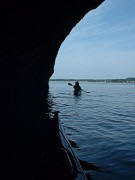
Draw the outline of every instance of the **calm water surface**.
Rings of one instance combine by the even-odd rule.
[[[60,111],[59,115],[62,122],[64,126],[65,132],[70,140],[75,141],[79,148],[74,148],[75,152],[79,158],[88,162],[92,163],[100,168],[101,171],[97,172],[96,171],[88,170],[86,172],[91,174],[93,180],[135,180],[135,84],[113,84],[81,82],[82,88],[92,93],[87,93],[83,92],[80,96],[73,96],[73,88],[67,85],[67,82],[54,82],[50,81],[50,97],[53,102],[53,109]]]

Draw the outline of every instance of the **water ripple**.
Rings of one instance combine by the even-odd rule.
[[[88,91],[92,92],[90,94],[82,93],[82,95],[78,97],[74,97],[72,90],[67,87],[64,82],[56,82],[51,84],[51,91],[53,102],[53,108],[60,111],[60,117],[65,127],[65,131],[70,139],[72,141],[79,146],[79,149],[75,148],[75,151],[79,158],[84,160],[89,163],[94,163],[96,166],[101,168],[103,170],[101,172],[97,172],[87,171],[88,174],[92,174],[93,180],[130,180],[135,180],[135,95],[134,91],[135,89],[135,85],[111,84],[103,84],[82,82],[82,86]]]

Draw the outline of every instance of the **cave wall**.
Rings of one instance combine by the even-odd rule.
[[[47,1],[19,1],[18,3],[8,2],[5,4],[0,6],[0,21],[1,25],[0,32],[0,54],[1,72],[4,76],[3,81],[7,81],[11,87],[9,80],[11,77],[11,82],[15,81],[15,84],[18,85],[18,82],[16,83],[17,76],[22,82],[25,79],[24,85],[28,80],[30,84],[31,83],[35,83],[46,79],[48,82],[48,78],[52,75],[55,59],[59,48],[61,44],[72,29],[83,17],[87,12],[95,8],[104,1],[102,0],[73,0],[75,1],[67,0],[62,2],[58,1]]]
[[[22,145],[18,146],[23,143],[23,149],[28,148],[29,140],[30,136],[35,138],[30,140],[34,145],[36,134],[40,133],[45,128],[46,124],[41,120],[45,110],[48,111],[48,106],[45,104],[44,99],[48,91],[48,81],[53,73],[54,66],[56,57],[61,44],[73,28],[84,16],[87,12],[99,6],[104,0],[63,0],[63,2],[57,0],[53,1],[49,0],[40,1],[20,1],[17,2],[13,1],[3,1],[0,5],[0,103],[1,107],[0,120],[0,125],[1,147],[3,148],[3,152],[7,153],[7,149],[11,152],[15,152],[17,148],[22,148]],[[39,130],[35,132],[35,127],[37,130],[37,126]],[[40,139],[36,140],[40,143]],[[35,147],[33,144],[32,148]],[[25,144],[27,144],[25,148]]]
[[[27,119],[27,115],[38,112],[39,107],[37,106],[40,104],[39,99],[48,92],[48,81],[50,77],[53,73],[55,61],[57,54],[61,44],[72,29],[84,16],[87,12],[99,6],[104,0],[67,0],[61,1],[57,0],[53,1],[48,0],[44,1],[38,0],[40,1],[17,1],[19,2],[12,1],[5,1],[1,3],[0,8],[0,84],[0,94],[2,109],[5,119],[10,115],[14,115],[14,119],[19,119],[21,114],[22,116],[25,115],[25,119]]]

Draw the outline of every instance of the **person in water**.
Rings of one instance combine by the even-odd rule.
[[[81,94],[81,86],[80,86],[78,81],[76,81],[74,87],[73,85],[74,91],[74,95],[78,95]]]

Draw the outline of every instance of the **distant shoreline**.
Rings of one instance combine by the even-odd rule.
[[[97,82],[112,83],[135,83],[135,78],[127,78],[125,79],[50,79],[50,81],[79,81],[82,82],[80,81],[91,82]]]

